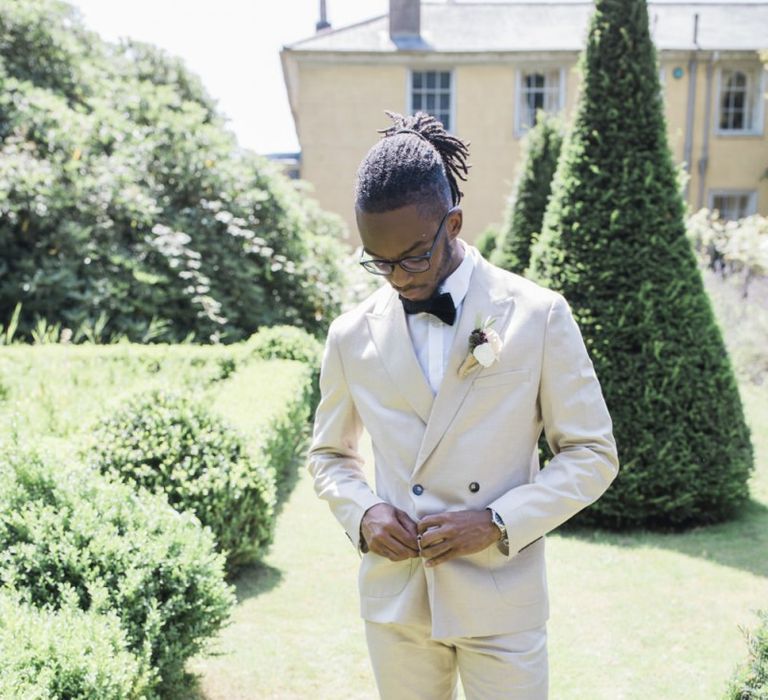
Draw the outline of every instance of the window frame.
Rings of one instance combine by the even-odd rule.
[[[746,212],[743,218],[757,214],[757,190],[727,188],[725,189],[711,189],[708,191],[707,204],[710,211],[715,211],[714,203],[715,197],[720,197],[747,196],[747,201]],[[722,216],[722,212],[718,210],[720,214],[720,219],[728,221],[737,219],[726,219]]]
[[[449,91],[449,107],[448,114],[450,123],[445,131],[453,135],[456,131],[456,81],[455,68],[452,66],[448,67],[444,66],[431,66],[411,66],[407,69],[406,92],[406,111],[408,115],[412,115],[416,112],[413,107],[413,79],[414,73],[424,73],[428,72],[445,73],[449,73],[450,78]],[[422,106],[421,111],[427,112],[426,108]]]
[[[766,79],[767,70],[760,65],[729,64],[718,65],[716,76],[714,134],[718,136],[762,136],[764,132],[764,101],[763,96],[767,88]],[[724,129],[720,126],[721,122],[723,75],[724,71],[733,72],[742,72],[746,75],[748,83],[748,91],[750,87],[754,92],[754,98],[753,127],[749,129]]]
[[[558,71],[559,77],[558,104],[557,110],[554,114],[562,113],[565,109],[566,99],[566,67],[560,64],[555,65],[543,65],[519,66],[515,68],[514,121],[513,131],[516,138],[521,139],[526,135],[531,127],[524,128],[522,125],[522,101],[523,87],[522,82],[524,74],[539,72],[545,74]]]

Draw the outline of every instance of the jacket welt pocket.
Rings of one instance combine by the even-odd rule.
[[[530,369],[522,369],[510,370],[489,374],[484,374],[476,377],[473,383],[473,387],[501,386],[505,385],[521,383],[529,381],[530,377]]]

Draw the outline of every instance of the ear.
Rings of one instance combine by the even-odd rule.
[[[463,223],[463,212],[460,207],[456,207],[454,211],[449,215],[446,221],[446,232],[453,241],[460,234]]]

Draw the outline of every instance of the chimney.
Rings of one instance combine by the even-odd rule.
[[[316,32],[319,32],[323,30],[328,29],[332,26],[330,24],[327,20],[326,7],[326,0],[320,0],[320,18],[316,25]]]
[[[398,38],[416,38],[420,36],[420,0],[389,0],[389,26],[390,36],[393,41]]]

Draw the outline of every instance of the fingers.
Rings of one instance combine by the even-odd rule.
[[[398,521],[403,528],[413,540],[415,544],[415,541],[418,534],[417,524],[406,512],[396,508],[395,514]]]

